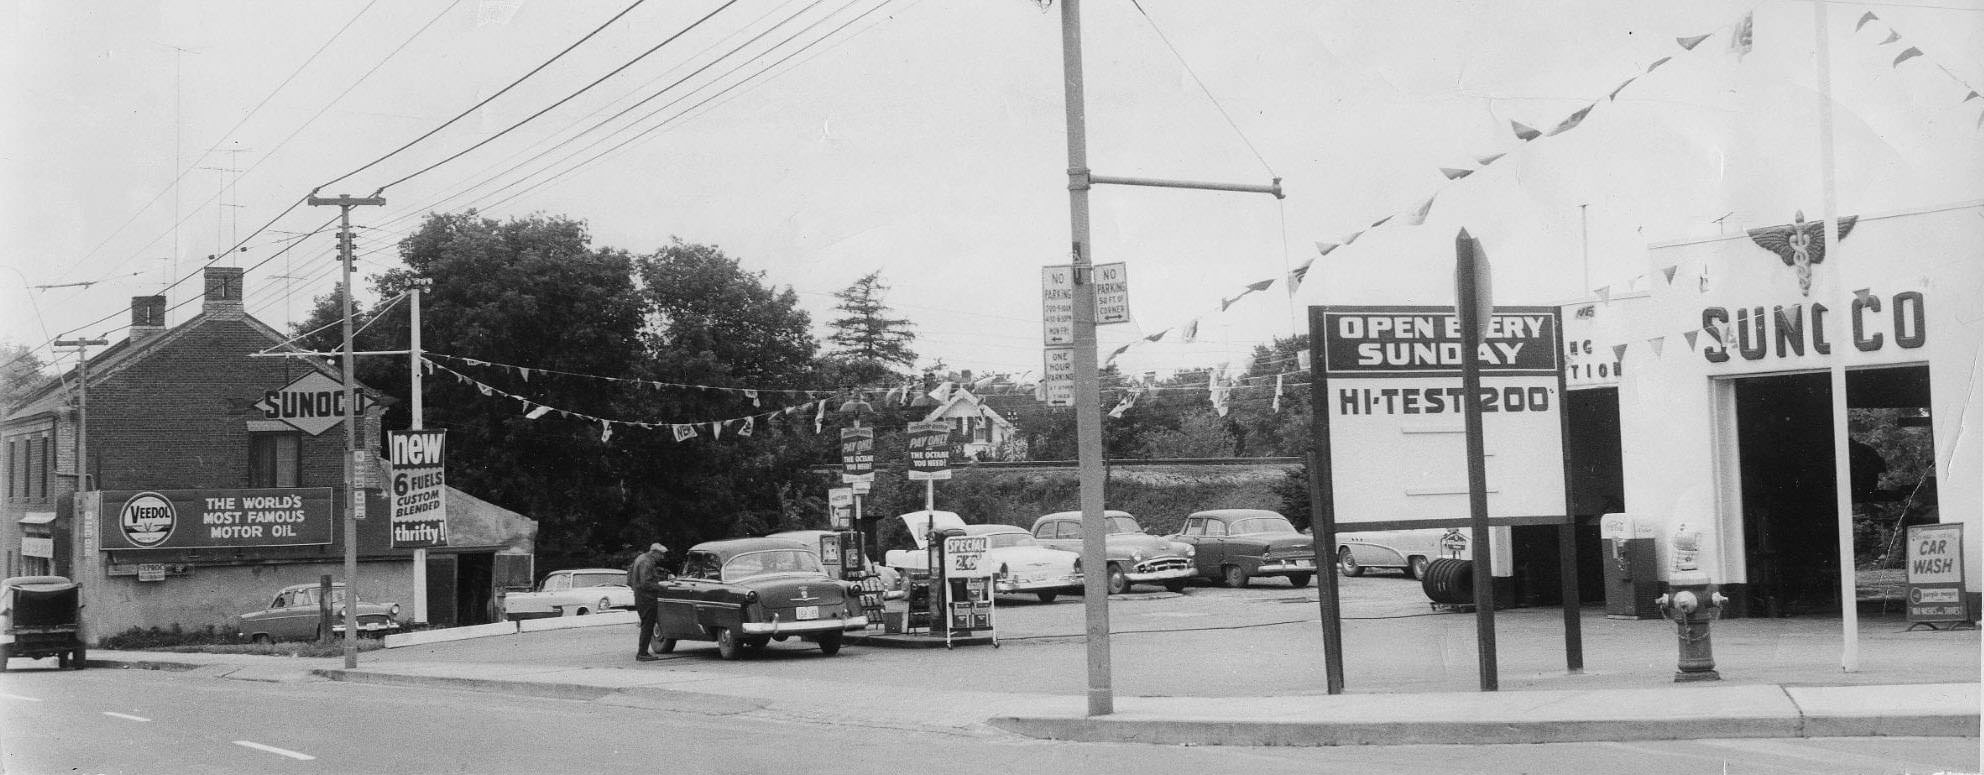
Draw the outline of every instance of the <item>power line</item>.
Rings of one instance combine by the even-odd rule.
[[[397,148],[385,154],[319,186],[320,191],[325,186],[332,185],[372,167],[440,132],[510,91],[591,39],[647,1],[635,0],[630,5],[559,52],[489,96],[439,125]]]
[[[1262,165],[1271,176],[1275,175],[1273,168],[1268,163],[1210,90],[1160,28],[1153,17],[1143,8],[1138,0],[1131,0],[1132,5],[1147,21],[1160,40],[1198,86],[1217,111],[1226,121],[1243,143]]]

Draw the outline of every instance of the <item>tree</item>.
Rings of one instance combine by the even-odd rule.
[[[0,344],[0,380],[0,417],[9,413],[19,401],[45,384],[51,378],[42,372],[46,364],[26,346],[12,343]]]
[[[1202,409],[1184,416],[1176,429],[1160,430],[1142,435],[1142,457],[1152,459],[1229,457],[1233,455],[1235,441],[1224,420],[1209,410]]]
[[[881,283],[878,270],[861,277],[848,287],[834,294],[840,301],[835,308],[844,314],[829,323],[833,331],[828,340],[837,348],[834,355],[846,365],[844,377],[854,384],[869,385],[878,384],[896,375],[896,367],[907,368],[913,365],[918,354],[909,348],[917,336],[909,319],[891,317],[892,309],[883,301],[889,286]]]

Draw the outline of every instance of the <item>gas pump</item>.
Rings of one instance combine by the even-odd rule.
[[[870,622],[881,622],[884,618],[885,596],[886,590],[878,573],[874,571],[866,557],[863,544],[863,534],[852,529],[821,536],[820,554],[824,565],[841,579],[858,583],[860,590],[860,600],[864,613]]]

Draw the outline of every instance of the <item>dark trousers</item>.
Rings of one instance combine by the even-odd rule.
[[[658,621],[658,600],[653,598],[644,598],[637,596],[635,605],[640,621],[640,628],[637,654],[648,654],[654,631]]]

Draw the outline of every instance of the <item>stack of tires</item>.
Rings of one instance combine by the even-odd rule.
[[[1473,576],[1473,561],[1448,558],[1432,559],[1421,579],[1425,595],[1435,604],[1461,605],[1474,603]]]

